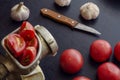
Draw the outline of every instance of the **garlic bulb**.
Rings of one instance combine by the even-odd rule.
[[[62,7],[65,6],[69,6],[71,2],[71,0],[55,0],[55,3],[60,6]]]
[[[11,10],[11,18],[16,21],[20,21],[27,20],[29,17],[30,12],[28,8],[25,6],[23,2],[19,2],[21,3],[17,4],[14,6],[13,7]]]
[[[99,15],[100,11],[97,5],[91,2],[89,2],[80,7],[80,13],[83,18],[87,20],[89,20],[96,19]]]

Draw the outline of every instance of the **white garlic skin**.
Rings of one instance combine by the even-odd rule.
[[[89,20],[96,19],[99,15],[100,11],[98,6],[95,4],[91,2],[87,2],[89,3],[86,3],[80,7],[80,13],[83,18],[87,20]]]
[[[69,6],[71,2],[71,0],[55,0],[55,3],[60,6],[62,7],[67,6]]]
[[[30,14],[30,10],[24,5],[21,6],[19,10],[17,10],[19,5],[21,4],[16,4],[11,10],[11,18],[16,21],[20,21],[27,20],[28,19]]]

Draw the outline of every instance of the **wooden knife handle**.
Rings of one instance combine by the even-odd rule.
[[[73,28],[77,25],[75,24],[78,24],[78,22],[72,19],[58,13],[49,9],[43,8],[42,10],[41,8],[41,13],[45,16],[46,16],[56,21],[67,25],[72,28]]]

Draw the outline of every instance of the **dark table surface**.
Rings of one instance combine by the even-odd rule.
[[[45,74],[46,80],[72,80],[72,78],[79,75],[83,75],[88,77],[92,79],[90,80],[97,80],[96,73],[96,71],[98,67],[101,63],[97,63],[92,60],[89,56],[89,48],[92,41],[99,39],[104,39],[108,41],[111,45],[113,50],[115,45],[119,40],[120,42],[120,1],[118,0],[72,0],[71,5],[67,7],[62,8],[58,6],[54,3],[54,0],[20,0],[23,1],[24,1],[25,5],[29,8],[31,12],[30,17],[28,20],[31,24],[35,25],[40,24],[38,25],[42,25],[48,29],[54,37],[58,43],[59,49],[56,56],[55,57],[49,56],[42,59],[40,65],[43,70],[44,74]],[[96,29],[102,33],[103,34],[99,36],[91,35],[91,34],[76,30],[73,30],[65,26],[66,25],[59,24],[49,19],[44,17],[40,14],[40,9],[43,8],[48,8],[56,11],[74,19],[80,22],[92,27]],[[77,73],[72,75],[67,74],[62,71],[59,66],[59,58],[62,51],[69,48],[73,48],[79,50],[82,54],[84,58],[84,65],[82,69]],[[0,40],[9,33],[14,30],[20,26],[22,22],[17,22],[13,21],[10,17],[10,9],[16,4],[20,2],[21,1],[19,0],[0,0]],[[96,3],[99,6],[100,10],[100,14],[98,18],[98,19],[90,21],[86,21],[80,17],[80,13],[79,10],[80,6],[89,1]],[[117,62],[112,55],[111,58],[107,61],[113,62],[119,66],[120,68],[120,62]],[[5,53],[4,50],[0,44],[0,53]]]

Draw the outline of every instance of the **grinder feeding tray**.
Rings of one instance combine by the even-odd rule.
[[[33,79],[32,78],[34,78],[29,76],[33,75],[32,72],[36,73],[34,71],[39,63],[41,59],[49,54],[55,55],[57,53],[58,47],[58,46],[55,40],[48,30],[42,26],[38,25],[34,27],[35,31],[35,35],[38,41],[38,43],[37,54],[35,58],[30,64],[25,66],[20,63],[19,60],[16,59],[16,56],[15,58],[7,47],[6,48],[5,41],[6,37],[3,38],[2,43],[3,48],[5,49],[7,53],[3,62],[1,60],[0,63],[4,66],[6,70],[3,71],[4,74],[5,72],[5,74],[1,76],[1,80],[4,76],[5,78],[7,74],[12,73],[16,73],[16,75],[20,76],[18,77],[22,79],[19,80],[24,80],[25,77],[25,79],[25,80],[27,80],[26,78],[30,77],[28,78],[30,78],[29,80],[35,80]],[[17,29],[11,33],[9,34],[12,34],[18,32],[20,28]],[[44,78],[43,72],[42,74],[43,78]],[[20,75],[24,75],[24,78],[23,76]],[[40,79],[43,80],[45,79]],[[42,72],[41,70],[40,72]]]

